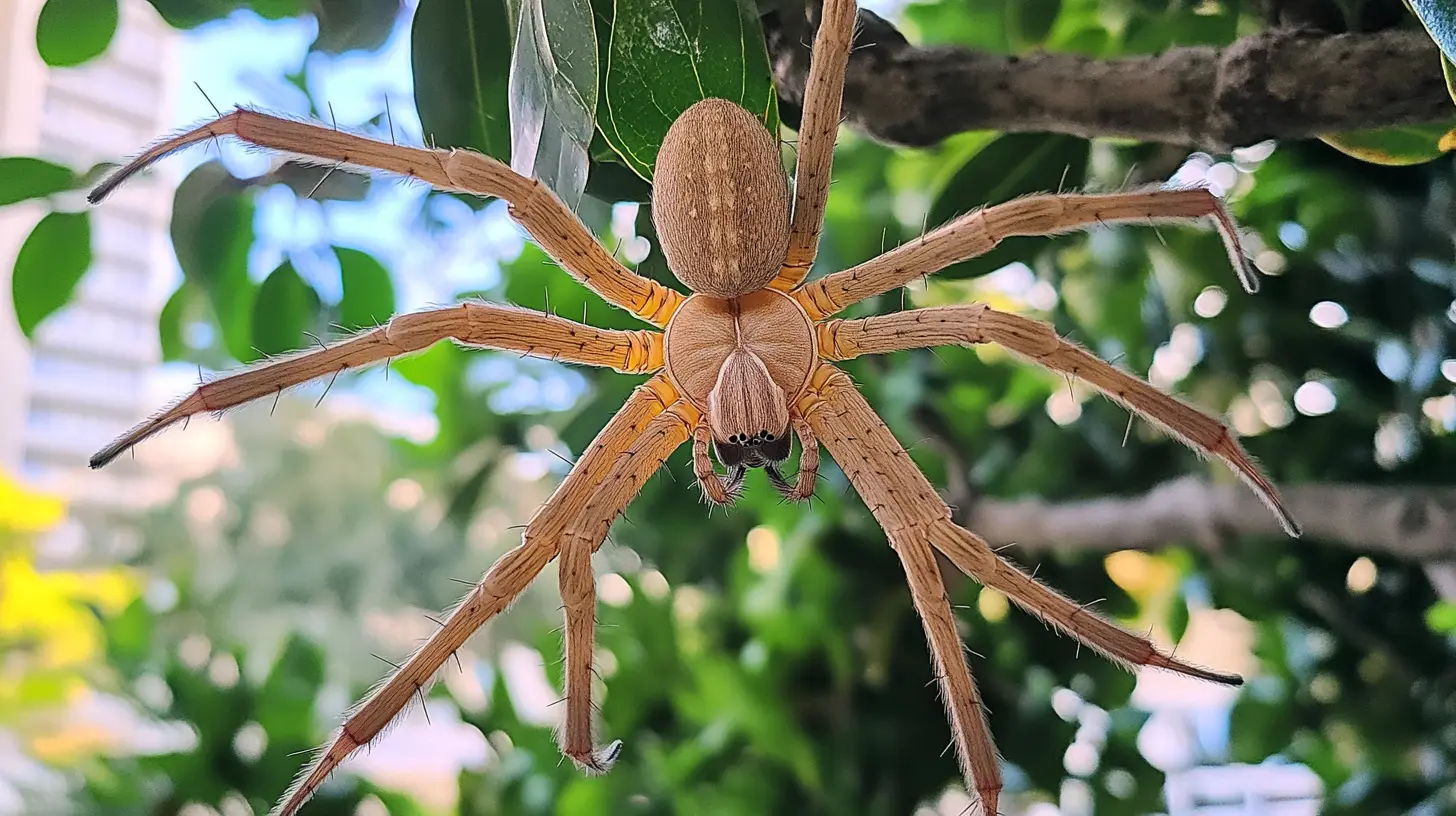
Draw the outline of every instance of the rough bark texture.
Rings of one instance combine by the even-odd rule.
[[[1164,484],[1141,496],[1102,498],[1076,502],[1052,503],[1036,500],[977,499],[964,505],[958,519],[994,544],[1016,544],[1016,550],[1076,549],[1091,550],[1154,549],[1182,539],[1214,549],[1233,536],[1259,535],[1283,537],[1278,521],[1249,490],[1235,483],[1214,485],[1192,476]],[[1438,562],[1456,559],[1456,487],[1443,487],[1313,484],[1288,487],[1283,492],[1287,505],[1304,526],[1304,539],[1363,552],[1378,552],[1417,561]]]
[[[962,130],[991,129],[1006,132],[1056,132],[1086,137],[1119,136],[1221,152],[1271,138],[1301,138],[1372,127],[1427,122],[1452,116],[1451,101],[1444,85],[1436,45],[1421,31],[1332,34],[1311,29],[1272,28],[1222,47],[1178,47],[1155,56],[1102,60],[1073,55],[1041,53],[1020,57],[983,53],[956,47],[921,47],[910,44],[889,22],[862,8],[846,81],[843,113],[848,124],[878,140],[908,146],[927,146]],[[791,4],[763,15],[768,45],[786,123],[794,124],[806,80],[813,23]]]

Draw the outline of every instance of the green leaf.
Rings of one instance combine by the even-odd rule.
[[[163,360],[168,362],[186,359],[188,348],[185,338],[185,320],[192,291],[185,280],[169,298],[158,317],[158,338]]]
[[[41,57],[50,67],[68,67],[80,65],[102,54],[110,44],[116,31],[119,19],[118,0],[47,0],[40,13],[36,27],[36,46]]]
[[[305,333],[318,313],[319,299],[317,294],[297,273],[291,263],[285,262],[270,273],[259,288],[252,311],[252,334],[254,347],[264,355],[276,355],[302,348],[306,342]]]
[[[308,745],[314,738],[314,702],[324,678],[324,655],[316,645],[295,634],[289,638],[259,691],[255,717],[272,741],[280,739]]]
[[[469,148],[508,162],[511,139],[509,124],[508,77],[511,48],[510,29],[502,0],[421,0],[412,25],[412,57],[415,97],[423,130],[432,143],[442,146]]]
[[[508,79],[512,169],[523,175],[541,180],[575,210],[586,184],[589,147],[593,139],[598,87],[598,54],[591,4],[586,0],[522,0]]]
[[[206,294],[217,318],[227,352],[239,361],[246,362],[256,359],[257,353],[253,348],[252,314],[254,287],[248,276],[248,258],[253,240],[254,204],[243,192],[243,186],[216,160],[196,167],[181,183],[175,193],[170,230],[175,253],[185,278]]]
[[[1449,601],[1441,601],[1429,608],[1425,614],[1425,621],[1430,630],[1438,634],[1448,635],[1456,634],[1456,603]]]
[[[1407,126],[1398,126],[1321,136],[1321,141],[1350,156],[1378,165],[1397,166],[1415,165],[1431,161],[1456,148],[1456,121]]]
[[[599,123],[604,137],[627,165],[644,179],[651,179],[657,153],[671,123],[691,105],[705,98],[723,98],[734,102],[758,116],[771,132],[777,133],[777,95],[772,84],[765,45],[757,14],[748,4],[730,0],[617,0],[605,82],[606,106]]]
[[[1456,102],[1456,63],[1453,63],[1452,59],[1447,57],[1443,54],[1441,58],[1441,62],[1443,77],[1446,83],[1449,96]]]
[[[1185,597],[1180,593],[1179,597],[1174,599],[1169,610],[1168,625],[1171,639],[1174,644],[1181,642],[1190,622],[1190,611]]]
[[[27,157],[0,158],[0,207],[32,199],[45,197],[76,188],[79,182],[77,175],[69,168],[42,159]]]
[[[1019,50],[1026,49],[1041,45],[1051,32],[1061,11],[1062,0],[1021,0],[1007,5],[1006,30],[1009,38]]]
[[[1408,5],[1425,27],[1428,33],[1447,59],[1456,60],[1456,7],[1447,0],[1408,0]]]
[[[401,0],[315,0],[315,14],[318,19],[319,32],[311,49],[329,54],[340,54],[352,50],[374,51],[383,46],[388,39],[401,7]]]
[[[1001,203],[1022,195],[1044,192],[1075,189],[1084,183],[1087,171],[1088,143],[1080,138],[1064,135],[1012,134],[999,137],[971,155],[943,186],[930,210],[928,224],[933,227],[981,207]],[[985,255],[955,265],[940,273],[941,277],[970,277],[988,273],[1018,259],[1030,260],[1037,248],[1046,244],[1046,238],[1017,237],[1007,239]]]
[[[340,326],[350,331],[377,326],[389,320],[395,310],[395,294],[389,271],[376,259],[367,253],[355,249],[335,247],[335,252],[340,264],[343,294],[340,304]]]
[[[40,322],[67,303],[75,287],[91,264],[92,258],[89,217],[86,213],[53,213],[48,214],[37,223],[21,246],[14,265],[12,288],[16,319],[24,335],[29,339]]]
[[[183,30],[192,29],[204,23],[226,16],[241,5],[237,0],[149,0],[151,5],[169,26]]]

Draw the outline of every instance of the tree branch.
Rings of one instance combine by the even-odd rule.
[[[910,44],[888,21],[862,9],[845,86],[844,111],[848,124],[882,142],[924,147],[963,130],[988,129],[1006,132],[1056,132],[1086,137],[1118,136],[1220,152],[1272,138],[1302,138],[1357,129],[1435,121],[1453,116],[1435,45],[1420,31],[1332,34],[1306,29],[1269,29],[1222,47],[1177,47],[1155,56],[1102,60],[1067,54],[1039,53],[1020,57],[978,52],[955,47],[921,47]],[[762,17],[785,120],[792,124],[807,78],[812,25],[791,3]]]
[[[1230,535],[1282,537],[1276,518],[1243,485],[1227,484],[1212,485],[1195,477],[1185,477],[1164,484],[1141,496],[1058,503],[1030,500],[979,499],[961,521],[994,544],[1016,544],[1018,550],[1042,550],[1056,547],[1100,551],[1159,548],[1177,540],[1192,540],[1213,548]],[[1283,492],[1290,509],[1305,526],[1305,538],[1362,552],[1376,552],[1417,561],[1438,561],[1456,558],[1456,487],[1384,486],[1336,484],[1297,485]]]

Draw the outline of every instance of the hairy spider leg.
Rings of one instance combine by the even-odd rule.
[[[606,250],[554,192],[539,181],[519,175],[497,160],[467,149],[424,149],[388,143],[316,123],[299,121],[240,107],[229,113],[158,142],[101,182],[88,196],[90,203],[98,203],[132,176],[175,151],[220,136],[233,136],[252,145],[289,154],[307,162],[391,173],[424,182],[437,189],[501,198],[507,202],[511,214],[559,265],[607,301],[661,328],[684,298],[680,294],[625,268]]]

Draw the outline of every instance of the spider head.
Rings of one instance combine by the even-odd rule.
[[[763,468],[771,483],[781,492],[791,491],[793,487],[782,474],[779,468],[791,453],[791,438],[787,429],[781,434],[766,433],[747,439],[733,435],[728,442],[714,440],[715,452],[719,461],[729,469],[728,486],[735,491],[741,485],[748,469]]]

